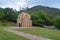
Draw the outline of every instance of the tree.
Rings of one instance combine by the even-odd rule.
[[[2,20],[3,19],[5,15],[3,9],[4,8],[0,8],[0,20]]]
[[[60,30],[60,16],[58,16],[54,18],[53,23],[54,21],[54,26]]]
[[[51,22],[47,15],[45,11],[39,11],[41,10],[38,11],[34,14],[31,15],[31,17],[33,24],[38,26],[42,24],[49,25],[50,25],[50,21]]]
[[[0,19],[1,21],[4,17],[5,16],[3,12],[0,12]]]
[[[10,20],[8,21],[16,22],[17,16],[18,16],[18,12],[17,11],[12,9],[13,8],[5,8],[4,11],[5,15],[5,19]]]

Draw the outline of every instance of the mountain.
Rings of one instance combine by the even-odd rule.
[[[25,11],[28,11],[34,13],[38,11],[39,10],[44,10],[50,18],[53,18],[57,16],[58,15],[60,15],[60,9],[56,8],[53,8],[44,6],[38,5],[39,6],[35,6]]]

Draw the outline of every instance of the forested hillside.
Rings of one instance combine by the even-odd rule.
[[[50,18],[54,18],[55,16],[60,15],[60,9],[57,8],[47,7],[39,5],[37,6],[35,6],[27,10],[27,11],[35,13],[36,12],[39,10],[41,10],[45,11]]]

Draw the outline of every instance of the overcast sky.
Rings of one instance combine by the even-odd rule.
[[[46,6],[58,8],[60,9],[60,0],[0,0],[0,7],[5,8],[5,7],[9,7],[14,9],[19,10],[21,6],[23,8],[24,7],[28,7],[26,6],[31,7],[38,5],[41,5]]]

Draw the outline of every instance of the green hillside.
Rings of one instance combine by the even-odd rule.
[[[38,5],[39,6],[35,6],[26,10],[26,11],[35,13],[36,12],[39,10],[41,10],[45,11],[50,18],[54,18],[55,16],[60,15],[60,9],[56,8],[49,7]]]

